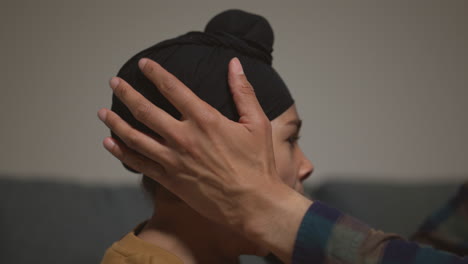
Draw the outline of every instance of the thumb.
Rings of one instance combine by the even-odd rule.
[[[267,119],[256,97],[255,92],[252,86],[247,79],[245,75],[241,64],[238,58],[232,58],[229,64],[228,75],[228,81],[233,98],[236,105],[237,110],[240,117],[239,122],[242,123],[255,123],[259,121],[263,121],[267,120]]]

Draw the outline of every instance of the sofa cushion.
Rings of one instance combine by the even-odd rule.
[[[59,183],[44,181],[23,181],[4,179],[0,179],[0,246],[0,263],[98,263],[107,247],[124,235],[138,223],[151,215],[150,204],[143,196],[142,192],[137,187],[105,187],[87,186],[69,183]]]

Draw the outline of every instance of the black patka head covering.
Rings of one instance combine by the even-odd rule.
[[[198,96],[230,119],[237,121],[239,117],[231,95],[227,80],[228,63],[234,57],[238,57],[242,64],[246,75],[253,87],[261,106],[269,120],[273,120],[289,108],[294,102],[286,86],[276,71],[272,67],[273,31],[266,18],[239,10],[229,10],[219,14],[209,21],[204,32],[190,32],[179,37],[161,42],[138,53],[122,66],[117,75],[125,80],[150,101],[176,118],[180,118],[180,114],[142,73],[138,67],[138,61],[142,58],[149,58],[157,62],[174,75],[188,87]],[[125,120],[133,127],[149,135],[155,135],[155,133],[134,118],[129,110],[114,94],[111,109]],[[111,137],[121,140],[113,132]],[[126,166],[128,170],[135,171]]]

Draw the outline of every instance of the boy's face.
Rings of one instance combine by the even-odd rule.
[[[299,134],[302,121],[299,118],[295,105],[292,105],[291,107],[271,122],[272,128],[272,135],[275,160],[278,173],[283,182],[300,193],[304,193],[303,185],[303,181],[311,175],[314,169],[314,165],[305,156],[298,144]]]
[[[272,136],[275,160],[277,171],[279,176],[283,182],[295,190],[300,193],[304,193],[303,181],[313,173],[314,165],[305,156],[298,144],[299,132],[301,124],[295,105],[292,105],[291,107],[275,119],[271,121],[272,129]],[[264,256],[268,254],[268,250],[258,247],[255,249],[255,255]]]

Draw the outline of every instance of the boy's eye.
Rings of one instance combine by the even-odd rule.
[[[299,140],[300,136],[298,135],[294,135],[290,137],[289,137],[287,141],[292,145],[294,144]]]

